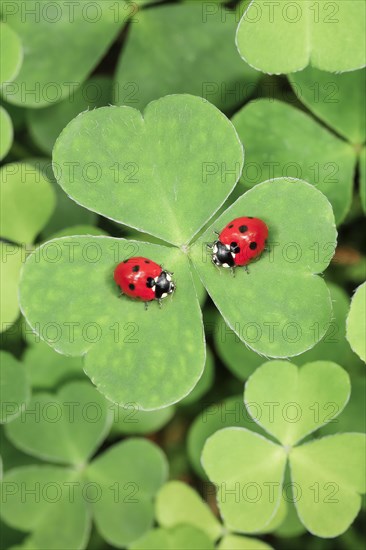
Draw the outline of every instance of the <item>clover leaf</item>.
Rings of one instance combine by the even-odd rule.
[[[0,188],[2,200],[0,235],[4,238],[22,244],[31,243],[49,219],[55,206],[55,196],[49,181],[40,171],[33,168],[29,163],[11,163],[2,167],[0,171]]]
[[[57,395],[42,393],[35,394],[23,414],[8,427],[7,435],[13,443],[25,452],[53,462],[78,465],[86,462],[94,453],[109,431],[112,421],[111,412],[105,399],[88,382],[71,382],[61,388]]]
[[[204,224],[222,204],[237,182],[242,168],[243,160],[242,146],[232,125],[216,108],[203,99],[188,95],[171,95],[150,103],[142,116],[140,112],[129,107],[104,107],[80,115],[68,124],[56,142],[53,153],[54,170],[58,182],[67,194],[80,204],[111,219],[156,236],[170,243],[181,245],[189,242]],[[68,174],[71,165],[73,169],[73,175]],[[162,216],[155,215],[161,211]]]
[[[202,463],[210,479],[217,487],[217,500],[223,520],[229,530],[243,532],[256,532],[266,526],[274,516],[280,503],[281,493],[280,489],[283,480],[286,463],[286,453],[283,448],[260,435],[243,428],[232,427],[221,429],[208,439],[203,450]],[[267,498],[258,498],[258,486],[262,492],[267,488],[272,484],[272,501]],[[229,452],[222,452],[226,449],[235,449],[235,453]]]
[[[1,106],[0,107],[0,161],[6,156],[10,149],[13,141],[13,127],[11,118],[6,110]]]
[[[55,196],[49,181],[40,170],[33,168],[28,162],[5,164],[0,170],[1,213],[0,230],[0,237],[5,240],[13,241],[13,244],[0,242],[2,275],[0,284],[1,290],[0,332],[5,331],[14,323],[19,314],[18,297],[18,284],[21,267],[26,255],[26,245],[31,243],[49,219],[55,206]]]
[[[116,406],[113,410],[113,415],[112,435],[119,434],[126,434],[130,435],[143,434],[151,434],[163,428],[173,417],[175,410],[175,406],[169,406],[161,409],[150,411],[141,410],[135,403],[131,402],[121,407]]]
[[[249,537],[245,537],[231,534],[228,534],[223,537],[218,546],[218,550],[270,550],[273,548],[271,546],[263,541]]]
[[[366,363],[366,304],[366,283],[364,283],[357,288],[352,300],[347,321],[347,338],[354,352],[358,354],[361,359]]]
[[[307,529],[319,537],[334,537],[344,532],[353,521],[361,505],[360,493],[366,492],[365,476],[361,466],[365,450],[366,436],[357,433],[339,434],[312,441],[300,446],[296,445],[301,439],[339,414],[346,403],[349,395],[349,380],[347,374],[336,364],[324,362],[311,363],[298,368],[290,363],[281,361],[271,361],[258,368],[248,381],[245,388],[244,400],[253,419],[276,436],[280,444],[276,444],[244,428],[226,428],[218,431],[208,439],[203,450],[202,463],[211,480],[218,486],[218,505],[226,525],[232,529],[243,532],[255,532],[266,526],[276,514],[281,498],[286,462],[290,463],[292,490],[296,489],[295,504],[300,519]]]
[[[260,75],[241,61],[235,46],[236,12],[220,6],[214,7],[206,2],[197,1],[179,5],[168,5],[149,10],[139,11],[137,25],[132,24],[128,35],[127,42],[120,55],[116,75],[115,103],[142,109],[151,101],[167,94],[178,93],[188,93],[202,96],[224,111],[242,103],[254,90]]]
[[[63,383],[69,379],[79,378],[83,377],[82,364],[82,359],[78,357],[68,357],[57,353],[43,341],[39,341],[26,348],[23,358],[27,368],[32,387],[44,390],[51,390],[58,387],[59,383]]]
[[[72,469],[44,465],[40,466],[25,466],[9,470],[5,475],[0,489],[4,505],[1,511],[1,516],[4,522],[12,528],[32,533],[25,540],[22,547],[27,548],[47,548],[56,550],[61,547],[70,550],[74,548],[82,549],[86,547],[91,524],[90,515],[83,499],[80,474]],[[35,491],[32,499],[29,495],[32,490]],[[28,497],[23,494],[29,490]]]
[[[303,488],[303,497],[296,502],[297,511],[300,519],[311,533],[324,537],[335,536],[346,531],[359,512],[361,501],[360,493],[366,493],[365,475],[361,464],[366,451],[366,439],[364,434],[346,433],[326,437],[308,443],[293,449],[290,455],[290,461],[292,480]]]
[[[18,75],[23,59],[23,50],[21,41],[17,33],[7,24],[1,21],[0,22],[0,85],[7,81],[12,81]]]
[[[360,155],[360,194],[362,206],[365,213],[366,213],[366,147],[364,147],[361,152]]]
[[[286,357],[296,355],[314,346],[326,331],[325,325],[331,319],[331,305],[329,292],[323,280],[313,275],[322,272],[329,263],[334,250],[336,235],[333,213],[329,202],[317,189],[303,181],[280,178],[259,184],[243,195],[216,220],[195,243],[191,252],[192,260],[209,294],[230,328],[251,348],[257,352],[273,357]],[[228,222],[244,214],[264,219],[268,226],[272,251],[250,266],[250,274],[240,271],[234,279],[230,273],[214,269],[205,250],[206,244],[215,240],[215,230],[225,226]],[[313,323],[319,323],[319,333],[314,336]]]
[[[198,401],[210,390],[214,382],[214,358],[212,353],[208,345],[206,345],[206,360],[203,374],[193,389],[178,405],[183,406],[190,405]]]
[[[51,217],[41,231],[41,237],[42,241],[48,240],[55,237],[67,235],[102,234],[107,234],[103,231],[90,227],[96,224],[97,218],[96,214],[82,207],[71,200],[57,183],[52,168],[52,163],[50,159],[36,157],[36,158],[27,159],[27,163],[32,165],[35,169],[35,173],[41,172],[44,177],[49,180],[56,197],[56,203],[54,211]],[[85,225],[89,226],[86,229]]]
[[[114,545],[125,545],[136,539],[144,532],[151,528],[154,513],[152,501],[153,497],[166,480],[167,474],[167,465],[163,455],[159,448],[145,440],[135,439],[130,439],[114,446],[95,459],[88,467],[87,472],[88,479],[100,484],[103,490],[101,498],[93,503],[93,512],[97,528],[105,540]],[[111,486],[117,487],[116,491],[110,489]],[[120,494],[115,494],[118,489]]]
[[[169,528],[182,524],[188,524],[196,527],[204,531],[209,538],[214,542],[222,535],[222,527],[208,506],[198,495],[194,490],[184,483],[177,481],[171,481],[163,486],[158,493],[156,499],[156,516],[157,520],[162,527]]]
[[[27,114],[27,119],[28,127],[32,137],[37,145],[46,154],[51,155],[54,144],[58,136],[66,125],[81,112],[110,104],[112,101],[112,82],[110,78],[101,76],[88,79],[68,97],[62,101],[41,110],[29,110]]]
[[[196,550],[213,550],[214,548],[213,544],[204,532],[191,525],[180,525],[171,529],[157,528],[150,531],[136,542],[128,547],[132,550],[174,550],[178,548],[184,550],[193,548]]]
[[[261,99],[248,104],[231,119],[242,141],[246,143],[246,164],[241,179],[242,186],[247,189],[264,180],[285,176],[299,178],[313,184],[327,196],[333,208],[337,224],[344,219],[351,206],[354,173],[356,161],[356,153],[353,147],[333,135],[301,111],[285,103],[275,100]]]
[[[351,348],[346,338],[346,319],[349,309],[349,297],[342,288],[332,283],[327,283],[330,293],[333,306],[333,313],[332,320],[325,325],[326,332],[323,338],[311,349],[294,358],[296,364],[301,365],[311,361],[322,360],[337,362],[345,366],[350,373],[357,374],[363,373],[363,365],[361,361]],[[262,357],[247,347],[239,338],[226,324],[222,317],[217,313],[214,318],[214,327],[213,334],[216,351],[227,368],[239,379],[243,381],[247,379],[263,361]],[[317,333],[320,325],[315,324],[313,330]]]
[[[31,532],[25,543],[25,547],[52,548],[85,548],[88,541],[91,521],[93,517],[98,530],[107,541],[118,547],[124,547],[151,529],[154,515],[152,499],[167,478],[167,464],[161,451],[149,441],[140,439],[130,439],[114,445],[95,458],[90,459],[107,434],[112,418],[112,409],[104,399],[88,382],[74,382],[62,387],[57,396],[36,393],[24,414],[22,422],[18,422],[14,430],[9,430],[8,435],[17,447],[24,449],[38,457],[64,463],[66,467],[45,465],[26,465],[6,471],[1,488],[3,506],[1,510],[1,518],[13,528]],[[35,487],[39,497],[30,496],[30,490]],[[66,523],[69,529],[64,529]]]
[[[365,17],[365,5],[357,0],[336,0],[331,3],[268,3],[263,0],[252,0],[244,14],[238,26],[236,38],[237,47],[242,58],[254,68],[270,74],[289,73],[302,70],[309,64],[319,69],[334,72],[350,71],[363,67],[366,63],[365,56],[363,24]]]
[[[272,435],[285,446],[294,446],[306,436],[323,425],[329,422],[342,411],[350,396],[350,382],[348,374],[335,363],[320,361],[304,364],[300,370],[293,364],[281,361],[272,361],[259,368],[248,380],[245,387],[245,397],[244,402],[249,413],[266,431]],[[308,407],[310,396],[320,412]],[[269,403],[275,398],[272,408],[264,403]],[[259,405],[261,413],[256,417]],[[282,414],[274,412],[278,408]]]
[[[48,107],[50,103],[55,103],[70,95],[86,78],[113,42],[117,34],[133,11],[124,0],[117,5],[111,0],[98,0],[89,5],[84,1],[70,6],[61,0],[40,3],[34,0],[27,1],[26,9],[38,16],[37,32],[34,31],[34,17],[26,16],[25,5],[21,0],[14,0],[12,10],[7,9],[6,3],[2,6],[4,21],[17,33],[23,45],[24,59],[19,73],[13,81],[4,83],[1,91],[3,96],[8,102],[33,108]],[[60,50],[63,54],[60,60]]]
[[[63,354],[75,356],[85,355],[84,370],[101,392],[112,401],[122,405],[133,402],[143,410],[157,409],[178,401],[190,392],[202,375],[205,357],[202,320],[186,256],[178,249],[134,241],[104,237],[87,237],[80,236],[57,239],[47,242],[30,255],[24,267],[20,288],[20,299],[25,316],[32,327],[51,345]],[[113,280],[113,271],[118,262],[131,255],[149,257],[173,271],[177,286],[176,294],[164,303],[160,310],[154,302],[146,312],[142,304],[119,296],[119,291]],[[180,348],[180,354],[176,354],[173,342]]]
[[[14,420],[20,415],[27,405],[30,399],[30,385],[27,371],[24,365],[18,361],[10,354],[0,350],[0,384],[1,396],[0,419],[0,423],[7,423]]]
[[[2,242],[0,242],[1,267],[0,290],[0,332],[6,331],[16,320],[19,314],[18,297],[18,287],[20,272],[24,257],[24,252],[22,248]]]
[[[198,476],[204,479],[208,479],[201,465],[200,459],[205,442],[210,436],[222,428],[234,426],[247,428],[262,434],[264,434],[262,428],[257,425],[250,416],[244,406],[242,396],[232,396],[221,401],[222,402],[212,403],[203,409],[193,422],[189,430],[187,440],[187,450],[191,465]]]
[[[306,105],[317,117],[353,144],[361,144],[365,142],[366,136],[365,109],[365,99],[363,89],[366,69],[339,74],[335,74],[319,70],[313,67],[309,67],[302,71],[287,75],[294,92],[300,101]]]

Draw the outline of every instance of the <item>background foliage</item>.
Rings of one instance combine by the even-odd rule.
[[[364,217],[366,211],[365,4],[357,0],[306,2],[143,0],[105,0],[72,2],[41,0],[1,0],[0,5],[0,117],[1,267],[0,354],[1,370],[0,547],[4,549],[126,549],[319,550],[361,550],[364,542],[366,427],[365,335],[366,271]],[[239,215],[260,216],[269,226],[268,250],[246,272],[214,269],[207,246],[226,223]],[[148,256],[173,271],[178,290],[160,308],[121,298],[113,279],[113,268],[126,257]]]

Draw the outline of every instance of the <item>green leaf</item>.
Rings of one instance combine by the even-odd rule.
[[[263,357],[250,349],[240,340],[239,336],[228,327],[223,318],[217,310],[214,317],[215,322],[213,334],[214,338],[215,348],[220,358],[233,375],[242,381],[246,380],[255,370],[259,366],[263,363]]]
[[[299,178],[313,184],[326,195],[332,205],[337,224],[344,219],[351,206],[356,155],[355,150],[348,144],[333,135],[304,113],[288,104],[275,100],[261,99],[248,104],[234,116],[232,121],[242,141],[246,143],[246,163],[241,180],[243,187],[247,189],[264,180],[285,176]]]
[[[357,432],[366,433],[366,418],[365,414],[366,406],[366,379],[364,375],[355,375],[351,377],[351,385],[352,389],[350,398],[345,408],[340,416],[328,424],[321,428],[320,435],[330,435],[339,432]]]
[[[0,428],[1,457],[3,464],[3,468],[4,472],[22,466],[27,466],[37,464],[41,464],[40,460],[36,458],[24,453],[15,447],[11,442],[5,435],[5,425]]]
[[[236,535],[228,534],[223,537],[220,542],[218,546],[218,550],[270,550],[273,548],[266,543],[260,540],[249,537],[245,537]]]
[[[210,349],[207,344],[206,349],[206,361],[204,370],[202,375],[196,385],[193,389],[180,403],[180,405],[191,405],[199,400],[209,391],[212,386],[214,382],[214,358],[212,353]]]
[[[366,283],[362,283],[356,290],[351,302],[349,313],[347,319],[346,336],[354,352],[358,354],[361,359],[366,363],[366,287]]]
[[[207,439],[213,434],[222,428],[235,426],[240,427],[244,427],[263,434],[265,433],[251,418],[244,406],[242,395],[227,398],[217,403],[213,403],[200,412],[192,424],[188,433],[187,444],[187,451],[192,466],[195,472],[203,479],[208,479],[201,465],[201,458],[202,450]]]
[[[206,2],[196,1],[181,5],[169,5],[142,11],[138,15],[138,24],[131,24],[127,42],[121,53],[116,74],[115,103],[142,109],[151,101],[167,94],[188,93],[203,97],[224,111],[241,104],[253,93],[260,75],[241,61],[235,47],[236,13],[221,6],[214,7]]]
[[[82,494],[82,486],[80,473],[73,470],[59,467],[43,466],[27,466],[11,470],[6,474],[0,488],[2,495],[2,501],[5,505],[1,507],[1,515],[4,521],[12,527],[24,531],[32,531],[31,535],[26,539],[25,547],[35,549],[46,548],[52,550],[64,549],[69,550],[86,547],[90,529],[90,515]]]
[[[147,440],[139,439],[129,439],[110,448],[88,466],[86,473],[89,480],[98,483],[101,489],[101,497],[93,502],[92,507],[98,531],[108,543],[118,547],[124,547],[140,537],[152,527],[154,514],[152,499],[156,493],[167,479],[167,465],[166,460],[161,450]]]
[[[174,414],[175,410],[174,406],[167,407],[153,411],[144,411],[139,408],[136,403],[131,402],[121,407],[116,406],[113,408],[114,420],[112,427],[112,434],[149,434],[158,431],[170,421]]]
[[[171,528],[183,524],[190,525],[202,530],[212,541],[216,541],[222,534],[222,527],[208,506],[199,496],[195,491],[186,484],[179,481],[171,481],[163,486],[157,495],[156,502],[156,517],[158,522],[162,527]]]
[[[29,346],[25,351],[24,360],[32,387],[44,390],[51,390],[55,389],[61,384],[71,379],[80,378],[85,378],[82,368],[82,357],[67,357],[56,352],[48,345],[42,341]]]
[[[289,73],[304,69],[309,64],[325,71],[338,72],[350,71],[366,66],[365,41],[363,25],[366,15],[364,3],[357,0],[336,0],[329,4],[321,2],[316,5],[310,2],[273,4],[260,0],[253,0],[244,14],[238,26],[236,40],[239,53],[247,63],[257,69],[270,74]]]
[[[191,252],[192,260],[209,294],[230,328],[253,350],[271,357],[287,357],[299,354],[314,346],[325,333],[324,325],[331,320],[331,303],[328,289],[321,278],[313,275],[323,271],[329,263],[335,247],[336,233],[332,209],[326,197],[311,185],[303,181],[281,178],[257,185],[241,197],[219,217],[194,245]],[[265,254],[249,267],[249,276],[240,268],[235,278],[226,270],[218,270],[211,263],[206,245],[216,239],[214,231],[223,227],[231,220],[244,215],[258,217],[265,221],[269,228],[270,253]],[[314,322],[320,326],[319,334],[314,334]]]
[[[18,295],[18,284],[20,275],[20,271],[24,260],[25,253],[23,249],[14,245],[0,242],[1,265],[0,292],[1,297],[0,302],[0,332],[6,331],[16,320],[19,314]]]
[[[361,498],[359,494],[366,492],[365,473],[363,466],[366,449],[366,438],[364,434],[348,433],[323,438],[292,449],[289,456],[293,483],[297,483],[301,489],[301,496],[295,504],[300,518],[306,527],[312,534],[322,537],[335,537],[343,533],[350,525],[357,515],[361,505]]]
[[[89,79],[68,97],[62,101],[56,104],[41,110],[29,110],[27,114],[28,127],[31,135],[37,146],[46,154],[51,155],[54,144],[57,138],[67,124],[81,112],[112,103],[112,82],[110,78],[101,76]]]
[[[6,423],[12,421],[18,417],[27,405],[30,399],[30,387],[28,377],[25,366],[14,358],[12,355],[0,350],[0,384],[1,396],[0,419],[0,423]]]
[[[107,236],[108,234],[103,230],[101,228],[89,225],[76,225],[67,227],[58,231],[52,235],[52,239],[64,237],[77,236],[83,235],[96,236]],[[88,211],[83,210],[86,212]]]
[[[11,81],[18,75],[23,59],[23,50],[21,41],[18,35],[10,26],[3,22],[0,22],[0,85],[7,81]]]
[[[2,160],[8,153],[11,147],[13,140],[13,127],[11,118],[6,110],[1,106],[0,107],[0,160]]]
[[[171,95],[150,103],[142,116],[140,112],[129,107],[104,107],[79,115],[65,128],[54,147],[53,156],[57,179],[62,188],[77,202],[87,208],[111,219],[159,237],[168,242],[180,245],[189,241],[220,206],[232,190],[239,177],[243,162],[242,146],[232,125],[215,107],[200,98],[187,95]],[[73,169],[72,176],[68,173],[71,165]],[[156,216],[157,211],[161,211],[163,216]]]
[[[265,527],[275,515],[281,500],[281,488],[286,462],[286,453],[284,449],[261,436],[243,428],[225,428],[217,432],[208,439],[202,452],[202,464],[209,478],[217,487],[217,502],[226,527],[231,530],[242,532],[255,532]]]
[[[50,183],[41,172],[29,164],[20,162],[5,165],[0,169],[1,215],[0,236],[19,243],[31,243],[50,218],[55,206],[55,196]]]
[[[3,84],[2,93],[7,102],[32,108],[48,107],[52,103],[56,103],[67,97],[83,82],[105,53],[132,12],[123,0],[118,7],[112,0],[97,0],[89,7],[84,1],[71,6],[60,0],[40,2],[33,0],[27,1],[27,12],[34,12],[35,16],[26,16],[22,0],[14,0],[12,13],[6,12],[6,22],[19,34],[25,54],[21,70],[13,82]],[[35,32],[35,17],[37,18],[37,32]]]
[[[346,319],[349,309],[350,300],[347,293],[340,287],[334,284],[328,283],[333,306],[333,316],[331,322],[325,325],[326,333],[322,340],[311,349],[300,355],[294,358],[294,362],[299,365],[319,360],[323,360],[335,362],[341,365],[351,373],[358,374],[363,374],[364,366],[360,359],[352,350],[346,338]],[[314,326],[314,331],[318,331],[319,326]]]
[[[279,537],[284,538],[292,538],[301,535],[306,531],[304,525],[300,521],[298,516],[296,510],[294,503],[290,501],[291,502],[287,502],[287,513],[285,518],[282,524],[275,530],[274,534]],[[291,496],[292,500],[295,497]]]
[[[68,464],[81,465],[90,458],[108,433],[112,419],[106,400],[88,382],[71,382],[60,389],[57,395],[39,393],[33,396],[25,412],[8,427],[7,435],[12,442],[23,451],[49,461]]]
[[[68,196],[58,184],[55,178],[52,168],[52,160],[44,158],[32,158],[27,160],[27,163],[31,164],[36,170],[41,172],[45,178],[51,182],[53,190],[56,196],[56,203],[54,211],[47,223],[42,229],[41,236],[42,240],[48,240],[57,236],[69,236],[74,235],[87,234],[86,231],[78,232],[76,226],[87,224],[92,225],[97,222],[97,215],[82,207],[69,198]],[[92,232],[88,234],[105,234],[102,230],[97,233]],[[69,228],[75,225],[75,231]],[[66,229],[66,233],[58,233]]]
[[[23,311],[32,328],[61,353],[76,356],[85,355],[84,370],[99,390],[112,401],[121,405],[133,402],[143,410],[157,409],[179,401],[191,391],[202,374],[205,360],[205,350],[201,314],[195,294],[186,256],[179,250],[146,243],[106,237],[80,237],[57,239],[46,243],[30,255],[24,267],[20,288],[20,297]],[[113,279],[114,268],[120,261],[131,256],[149,257],[174,272],[177,290],[173,296],[165,300],[161,309],[154,302],[145,312],[143,303],[119,296],[119,290]]]
[[[270,361],[259,367],[246,383],[244,397],[244,402],[253,419],[285,446],[292,446],[309,434],[330,421],[340,413],[345,406],[349,398],[351,389],[349,377],[346,371],[334,363],[323,361],[309,363],[299,368],[293,364],[285,361]]]
[[[128,547],[132,550],[194,550],[213,550],[214,548],[213,544],[204,532],[190,525],[181,525],[171,529],[156,528],[150,531],[143,537]]]
[[[365,213],[366,213],[366,147],[364,147],[361,152],[360,155],[360,194],[362,206]]]
[[[345,138],[355,144],[362,144],[366,138],[365,107],[365,96],[364,92],[365,70],[354,71],[341,74],[334,74],[322,71],[313,67],[309,67],[304,70],[288,76],[289,80],[294,92],[300,101],[306,105],[316,116]]]

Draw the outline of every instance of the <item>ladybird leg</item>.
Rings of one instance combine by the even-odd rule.
[[[118,296],[118,298],[119,298],[123,296],[124,296],[124,292],[123,294],[122,290]]]
[[[212,248],[213,250],[214,244],[214,243],[206,243],[206,247],[211,250]]]
[[[244,268],[247,275],[249,275],[249,270],[248,265],[245,265]]]
[[[220,234],[220,232],[216,230],[213,230],[213,231],[218,237]]]
[[[162,299],[158,299],[159,309],[163,308],[162,307]]]
[[[235,277],[235,269],[236,268],[232,267],[230,269],[232,277],[236,278]]]
[[[149,303],[145,301],[144,303],[145,311],[147,311],[149,306]]]

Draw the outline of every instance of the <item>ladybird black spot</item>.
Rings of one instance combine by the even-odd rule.
[[[131,283],[130,285],[129,283],[129,288],[131,291],[135,290],[135,285]]]
[[[230,228],[234,227],[233,226],[233,224],[231,224],[227,227]]]
[[[123,263],[128,263],[129,260],[124,260]]]
[[[248,216],[248,219],[253,219],[253,217],[252,216]]]
[[[132,271],[134,272],[138,272],[140,268],[139,265],[135,265],[134,267],[133,265]]]
[[[241,225],[239,228],[239,230],[241,233],[245,233],[248,229],[249,228],[245,225]]]
[[[150,264],[150,261],[149,260],[145,260],[145,262],[146,264]]]
[[[148,277],[147,280],[146,285],[148,288],[152,288],[154,286],[155,282],[153,278],[152,277]]]
[[[251,250],[255,250],[257,247],[257,243],[253,241],[253,242],[250,243],[249,247]]]

